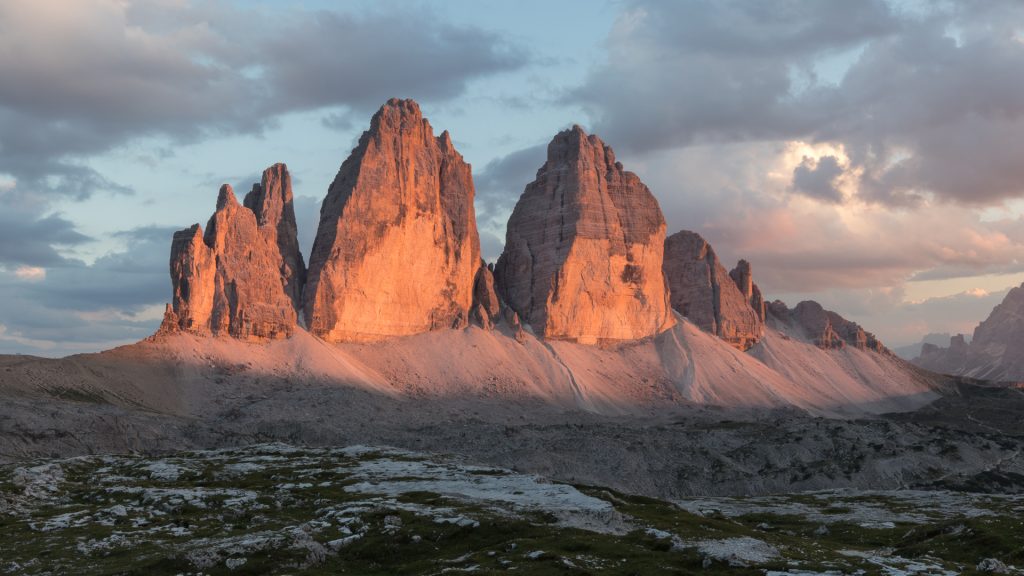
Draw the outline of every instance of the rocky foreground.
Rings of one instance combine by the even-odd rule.
[[[274,573],[438,574],[461,573],[580,574],[771,574],[955,574],[974,570],[1022,574],[1022,553],[1024,496],[986,496],[939,492],[814,492],[787,496],[666,501],[626,495],[602,488],[554,483],[540,477],[417,452],[361,446],[307,450],[281,444],[264,444],[235,449],[178,453],[164,457],[98,456],[28,462],[0,469],[0,572],[12,574],[241,574]]]

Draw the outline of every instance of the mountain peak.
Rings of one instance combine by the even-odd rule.
[[[592,343],[604,340],[629,340],[649,337],[666,329],[674,323],[668,303],[668,294],[661,268],[665,222],[657,201],[636,175],[623,170],[610,148],[595,135],[588,136],[578,125],[558,133],[549,144],[547,160],[521,196],[508,223],[505,249],[494,270],[499,290],[519,317],[545,337]]]
[[[223,184],[219,190],[216,205],[216,210],[220,211],[228,207],[233,207],[238,205],[238,202],[231,185],[227,184]]]
[[[250,340],[285,338],[292,334],[296,325],[298,298],[305,272],[298,246],[296,225],[291,200],[290,179],[283,164],[277,164],[265,171],[263,179],[246,197],[244,207],[239,204],[231,186],[226,184],[220,187],[215,211],[204,234],[198,224],[175,233],[171,251],[170,264],[173,289],[173,301],[160,330],[165,333],[180,330],[202,335],[225,335]]]
[[[368,134],[399,133],[414,130],[418,132],[430,131],[429,123],[423,117],[419,104],[411,99],[404,99],[392,98],[385,103],[374,115],[371,120],[371,125]]]
[[[309,279],[304,296],[305,318],[312,333],[331,341],[372,340],[419,333],[441,328],[461,327],[467,324],[480,258],[473,200],[475,193],[469,166],[458,153],[447,132],[436,138],[428,121],[423,118],[418,104],[412,100],[391,99],[376,113],[356,149],[345,159],[323,202],[320,222],[309,263]]]

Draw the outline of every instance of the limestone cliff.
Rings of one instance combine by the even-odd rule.
[[[754,292],[755,286],[750,278],[749,264],[745,269],[745,276],[738,273],[736,277],[731,277],[720,262],[712,247],[699,234],[688,231],[680,231],[668,237],[665,243],[664,271],[670,290],[672,307],[702,329],[721,338],[741,350],[746,350],[760,340],[764,332],[762,317],[750,304],[755,301]],[[756,294],[760,298],[759,289]]]
[[[297,321],[297,307],[305,275],[305,268],[298,244],[290,178],[285,165],[277,164],[264,171],[262,183],[256,184],[240,206],[230,185],[221,186],[215,212],[208,222],[205,233],[198,224],[174,234],[170,260],[173,294],[172,304],[168,308],[161,331],[183,330],[198,334],[227,335],[237,338],[254,340],[284,338],[293,334]]]
[[[391,99],[374,115],[370,126],[338,172],[322,205],[319,224],[311,256],[303,306],[309,331],[329,341],[365,341],[467,325],[480,255],[473,202],[474,190],[470,167],[455,149],[447,131],[436,137],[415,101]]]
[[[556,135],[547,148],[547,160],[520,198],[508,223],[505,249],[494,268],[499,293],[522,321],[544,338],[572,340],[585,343],[642,339],[656,334],[674,325],[661,266],[666,223],[656,200],[639,178],[616,162],[612,149],[595,136],[586,134],[578,125]]]

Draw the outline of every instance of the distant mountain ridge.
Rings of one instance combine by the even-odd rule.
[[[1010,290],[1002,302],[995,307],[987,318],[976,327],[969,342],[963,334],[952,336],[947,347],[941,347],[927,342],[923,345],[919,356],[913,359],[914,364],[933,371],[993,381],[1016,382],[1024,381],[1024,284]]]
[[[921,355],[922,347],[926,344],[930,344],[940,346],[948,344],[952,335],[949,333],[928,333],[919,341],[914,343],[892,348],[893,353],[906,360],[911,360]]]

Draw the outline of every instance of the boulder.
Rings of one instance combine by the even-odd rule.
[[[311,257],[304,299],[305,316],[310,332],[329,341],[365,341],[466,326],[473,301],[474,284],[481,258],[473,204],[474,192],[470,166],[455,149],[447,131],[436,137],[415,101],[391,99],[374,115],[369,128],[341,167],[324,200]]]
[[[611,149],[595,135],[587,135],[579,125],[557,134],[548,146],[546,161],[519,200],[508,223],[505,248],[494,269],[499,295],[539,337],[589,343],[636,340],[656,335],[674,325],[665,280],[661,270],[666,222],[654,197],[635,174],[625,171]]]

